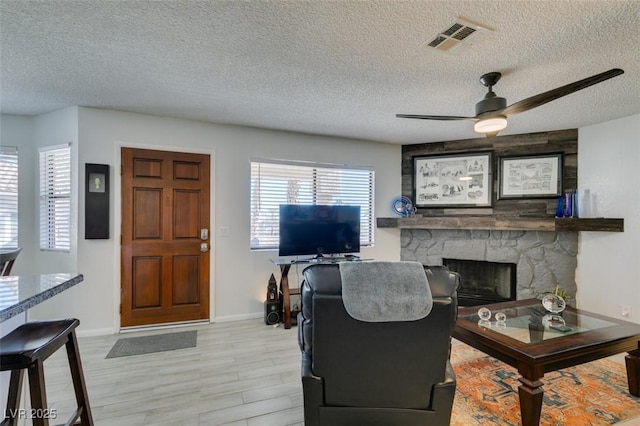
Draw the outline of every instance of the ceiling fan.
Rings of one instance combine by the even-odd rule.
[[[476,115],[472,117],[458,116],[420,115],[396,114],[397,118],[406,118],[430,120],[443,120],[447,121],[460,120],[471,120],[475,122],[474,130],[479,133],[485,133],[487,137],[495,136],[507,126],[507,117],[519,113],[527,111],[557,99],[624,73],[622,69],[615,68],[604,72],[536,95],[507,106],[505,98],[499,97],[493,92],[492,88],[501,79],[501,72],[491,72],[480,76],[480,82],[489,89],[485,97],[475,105]]]

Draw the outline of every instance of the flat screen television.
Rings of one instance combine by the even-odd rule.
[[[282,204],[279,209],[279,256],[312,255],[316,256],[355,253],[360,252],[360,206],[336,205],[296,205]]]

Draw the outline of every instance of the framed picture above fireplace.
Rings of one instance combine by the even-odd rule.
[[[480,152],[478,153],[449,154],[426,156],[417,156],[413,158],[414,174],[414,199],[416,207],[427,207],[431,208],[446,207],[490,207],[492,199],[492,152]]]
[[[545,198],[554,198],[563,194],[563,153],[557,153],[540,155],[500,157],[498,171],[498,183],[499,187],[498,194],[498,199]]]

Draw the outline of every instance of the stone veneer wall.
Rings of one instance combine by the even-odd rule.
[[[577,288],[575,278],[578,248],[578,232],[502,231],[476,230],[438,230],[404,229],[401,232],[401,260],[417,261],[427,265],[442,265],[442,258],[515,263],[517,267],[517,281],[516,300],[534,298],[551,291],[558,285],[569,293],[570,297],[568,304],[574,304]]]

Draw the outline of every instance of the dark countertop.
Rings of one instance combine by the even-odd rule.
[[[0,277],[0,323],[23,312],[30,308],[39,304],[83,281],[84,279],[83,274],[73,273],[58,273],[54,274],[29,275],[25,276],[6,276]]]

